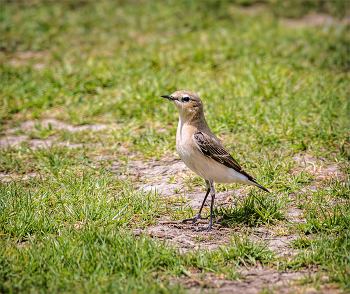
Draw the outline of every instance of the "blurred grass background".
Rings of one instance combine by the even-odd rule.
[[[1,74],[1,129],[5,129],[10,125],[17,125],[25,120],[52,117],[75,124],[99,122],[135,123],[142,126],[165,127],[171,130],[169,138],[173,137],[177,116],[176,111],[170,103],[166,103],[158,97],[182,89],[194,91],[203,98],[208,122],[215,131],[241,141],[248,137],[256,144],[279,146],[289,144],[305,150],[316,144],[315,152],[335,147],[338,153],[344,152],[344,141],[347,135],[348,118],[349,42],[348,23],[313,25],[300,19],[306,14],[324,12],[332,14],[339,19],[350,12],[346,1],[183,1],[154,1],[46,2],[3,2],[1,14],[1,49],[2,53]],[[301,20],[299,25],[293,25],[285,21],[287,17]]]

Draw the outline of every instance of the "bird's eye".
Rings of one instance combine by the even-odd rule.
[[[185,97],[184,96],[183,101],[187,102],[191,99],[189,97]]]

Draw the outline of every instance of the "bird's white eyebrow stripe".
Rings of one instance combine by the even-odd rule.
[[[189,98],[191,97],[187,94],[183,95],[183,98]]]

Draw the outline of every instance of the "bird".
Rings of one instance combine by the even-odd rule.
[[[191,220],[193,224],[199,219],[208,219],[201,216],[202,209],[210,192],[211,197],[210,217],[208,226],[197,229],[197,231],[210,231],[213,225],[213,212],[215,196],[215,192],[214,183],[236,183],[252,185],[256,186],[265,191],[270,193],[268,189],[258,183],[256,179],[245,171],[240,165],[231,155],[220,141],[213,133],[207,124],[204,114],[202,101],[198,95],[190,91],[185,90],[177,91],[170,95],[163,95],[160,97],[165,98],[174,103],[179,113],[179,119],[176,137],[176,146],[178,154],[187,167],[200,177],[204,179],[207,191],[198,213],[195,217],[182,220],[183,224]]]

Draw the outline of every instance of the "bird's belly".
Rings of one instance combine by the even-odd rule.
[[[226,166],[214,160],[203,155],[203,157],[198,163],[197,169],[201,171],[205,178],[214,182],[219,183],[224,183],[228,184],[233,183],[238,183],[247,184],[247,177],[237,172],[233,169]]]
[[[206,180],[212,181],[218,183],[238,183],[247,184],[247,177],[224,165],[208,157],[201,153],[199,149],[192,149],[187,147],[181,146],[177,146],[177,150],[180,157],[186,165],[189,168],[199,176]]]
[[[196,150],[191,150],[190,146],[186,148],[186,146],[177,145],[177,150],[180,157],[187,167],[189,168],[199,176],[205,179],[207,179],[205,177],[197,168]]]

